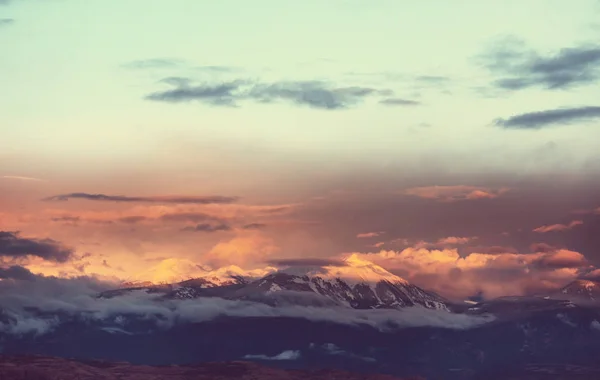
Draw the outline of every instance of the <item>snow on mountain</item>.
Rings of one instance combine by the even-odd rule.
[[[352,255],[345,260],[344,265],[334,265],[318,267],[293,267],[280,270],[248,285],[267,294],[282,291],[311,292],[327,298],[338,304],[359,309],[388,308],[397,308],[418,305],[433,309],[449,310],[445,300],[436,294],[428,292],[387,271],[383,268],[371,262],[362,259],[356,255]]]
[[[259,269],[245,270],[235,265],[219,268],[214,270],[210,268],[199,265],[190,260],[170,258],[162,261],[150,269],[140,273],[122,284],[123,288],[140,287],[149,287],[168,284],[176,284],[191,281],[196,285],[204,288],[249,282],[255,279],[259,278],[277,270],[273,267],[268,267]]]
[[[579,279],[572,282],[567,285],[554,295],[553,298],[564,298],[576,300],[596,301],[600,301],[600,283],[595,281],[585,280]]]
[[[324,305],[330,304],[360,309],[399,308],[418,305],[432,309],[449,310],[446,300],[438,295],[424,290],[391,273],[379,266],[356,255],[351,255],[340,265],[279,268],[267,267],[262,269],[246,270],[236,266],[230,266],[212,270],[197,265],[190,261],[170,259],[162,262],[157,266],[137,277],[141,282],[129,282],[127,288],[145,288],[147,292],[162,293],[166,298],[183,299],[191,299],[201,297],[220,297],[230,299],[245,299],[278,304],[282,296],[287,302],[302,304],[306,302]],[[109,297],[118,296],[129,289],[105,292],[100,296]]]

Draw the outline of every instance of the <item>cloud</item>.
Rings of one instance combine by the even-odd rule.
[[[496,190],[488,188],[472,186],[457,185],[455,186],[431,186],[410,188],[405,190],[403,194],[413,196],[425,199],[432,199],[444,202],[448,202],[483,199],[491,199],[496,198],[509,190],[505,188],[498,189]]]
[[[294,259],[282,259],[270,260],[268,263],[275,266],[282,267],[310,267],[317,266],[315,267],[328,266],[343,266],[345,265],[344,261],[340,259],[330,258],[296,258]]]
[[[506,119],[498,119],[494,121],[494,125],[507,129],[539,129],[554,125],[568,125],[580,121],[586,121],[600,118],[600,107],[596,106],[586,106],[577,108],[564,108],[526,113],[513,116]]]
[[[437,241],[437,244],[442,245],[455,245],[466,244],[470,242],[476,238],[472,237],[461,237],[452,236],[448,237],[442,238]]]
[[[0,27],[12,25],[15,21],[14,19],[8,18],[0,18]]]
[[[5,176],[1,176],[0,178],[5,179],[14,180],[27,181],[31,181],[42,182],[46,180],[30,177],[20,176],[16,176],[6,175]]]
[[[374,88],[353,86],[345,87],[339,87],[322,81],[294,81],[267,83],[260,83],[244,80],[237,80],[215,84],[202,84],[193,86],[182,82],[175,84],[171,81],[162,80],[168,84],[175,85],[175,88],[150,94],[144,97],[148,100],[174,103],[196,101],[215,106],[237,106],[240,101],[253,101],[261,103],[270,103],[278,101],[284,101],[289,103],[313,108],[330,110],[345,109],[363,102],[368,97],[388,94],[390,90],[379,90]]]
[[[245,359],[249,359],[270,360],[295,360],[299,359],[301,355],[300,351],[292,350],[287,350],[273,356],[248,354],[243,357]]]
[[[243,229],[251,230],[262,229],[268,226],[267,225],[263,223],[252,223],[242,226],[242,230]]]
[[[409,247],[400,251],[383,250],[376,253],[363,253],[358,256],[372,261],[405,279],[423,288],[432,290],[450,298],[463,299],[471,295],[481,292],[488,298],[510,295],[523,295],[550,292],[577,278],[584,271],[588,271],[590,265],[584,256],[580,253],[564,249],[545,250],[532,253],[517,253],[509,252],[485,253],[473,252],[463,256],[455,249],[430,249],[414,247]]]
[[[155,59],[136,60],[125,64],[123,67],[131,69],[143,69],[166,68],[172,68],[180,65],[182,62],[181,60],[168,58],[153,58]]]
[[[31,332],[41,334],[47,333],[64,321],[84,321],[88,326],[95,323],[101,328],[119,328],[127,331],[128,322],[142,320],[153,323],[158,329],[168,329],[178,324],[207,322],[224,316],[235,317],[276,317],[297,318],[348,325],[367,326],[384,331],[409,327],[430,326],[454,329],[466,329],[482,325],[493,320],[492,316],[471,316],[421,308],[409,308],[401,310],[358,310],[341,307],[300,306],[284,303],[276,307],[259,302],[230,300],[214,297],[189,300],[163,299],[159,294],[147,293],[143,290],[130,292],[118,297],[98,298],[98,293],[116,287],[115,283],[84,276],[68,279],[38,276],[35,281],[0,281],[0,303],[7,319],[0,319],[0,330],[14,334]]]
[[[134,202],[157,203],[197,204],[224,204],[236,202],[239,198],[238,197],[216,196],[132,196],[119,196],[99,194],[79,193],[72,193],[68,194],[65,194],[53,196],[43,199],[45,201],[67,201],[70,199],[81,199],[95,201],[118,202]]]
[[[222,241],[215,245],[203,258],[205,263],[213,267],[220,267],[230,265],[237,265],[243,267],[247,267],[252,264],[267,262],[274,254],[279,252],[280,248],[271,237],[265,236],[259,231],[248,230],[239,233],[239,235],[228,241]]]
[[[583,221],[579,220],[574,220],[567,224],[561,224],[545,225],[534,229],[533,231],[538,233],[559,232],[569,230],[575,227],[583,224]]]
[[[310,348],[315,349],[319,349],[325,352],[326,354],[340,356],[344,356],[365,361],[370,362],[375,362],[376,360],[375,358],[358,355],[351,352],[346,351],[336,345],[332,343],[326,343],[322,345],[318,346],[311,342]]]
[[[27,269],[21,266],[11,266],[7,268],[0,268],[0,280],[13,280],[30,281],[34,281],[37,277],[31,272]]]
[[[418,101],[399,98],[387,98],[379,101],[380,104],[392,106],[414,106],[421,105],[422,103]]]
[[[16,258],[31,256],[36,256],[46,260],[58,262],[65,262],[74,255],[72,250],[63,246],[59,243],[51,239],[44,239],[24,238],[20,237],[18,232],[0,231],[0,256]]]
[[[385,232],[369,232],[367,233],[360,233],[355,236],[358,238],[370,238],[379,236]]]
[[[501,76],[494,81],[494,86],[506,90],[515,91],[535,87],[539,87],[549,90],[571,89],[575,87],[594,84],[600,79],[600,45],[585,45],[561,49],[551,54],[543,55],[528,47],[521,41],[512,39],[504,41],[496,45],[500,47],[491,52],[480,57],[484,66],[493,73]]]
[[[182,229],[182,231],[199,232],[210,232],[229,231],[232,229],[230,225],[224,224],[215,224],[215,225],[207,223],[202,223],[192,227],[186,227]]]

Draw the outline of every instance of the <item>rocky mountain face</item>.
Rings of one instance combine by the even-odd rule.
[[[399,378],[386,375],[372,375],[354,374],[349,372],[332,370],[308,371],[275,369],[248,362],[208,363],[190,366],[138,366],[120,362],[90,361],[84,362],[51,357],[31,356],[0,357],[0,380],[235,380],[329,380],[333,379],[358,380],[402,380]]]

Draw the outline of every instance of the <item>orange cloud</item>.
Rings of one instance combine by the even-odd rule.
[[[569,230],[579,225],[583,225],[583,221],[579,220],[575,220],[566,225],[564,224],[557,224],[542,226],[534,229],[533,231],[539,233],[555,232],[559,232]]]
[[[280,248],[275,243],[272,239],[254,231],[252,231],[235,237],[228,241],[218,243],[206,254],[202,258],[202,262],[216,268],[229,265],[237,265],[244,268],[268,261],[275,253],[279,252]]]
[[[381,231],[380,232],[376,232],[360,233],[355,236],[358,238],[370,238],[379,236],[385,232]]]
[[[446,202],[451,202],[465,200],[490,199],[496,198],[510,190],[507,188],[494,189],[481,187],[461,185],[454,186],[436,186],[418,187],[406,189],[403,194],[413,196],[425,199],[431,199]]]
[[[447,296],[461,298],[483,291],[487,297],[496,297],[506,295],[519,295],[550,288],[557,288],[576,278],[581,269],[590,267],[584,256],[577,252],[566,250],[522,254],[506,252],[493,254],[487,253],[474,253],[461,257],[456,249],[430,249],[411,247],[400,251],[389,251],[383,250],[376,253],[363,253],[359,255],[365,259],[370,260],[408,280],[422,287],[433,290]]]
[[[451,237],[442,238],[437,241],[437,244],[442,245],[460,245],[468,243],[477,238],[473,237],[463,237],[449,236]]]

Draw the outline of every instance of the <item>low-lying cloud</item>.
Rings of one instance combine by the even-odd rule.
[[[357,310],[339,307],[323,307],[288,305],[274,307],[260,302],[229,300],[218,298],[199,298],[191,300],[179,300],[161,299],[160,295],[147,293],[141,290],[111,298],[97,298],[98,292],[116,287],[114,283],[102,282],[94,278],[82,277],[67,279],[52,277],[35,276],[35,280],[29,279],[13,279],[6,281],[0,281],[0,303],[3,307],[3,315],[0,330],[15,334],[31,333],[44,334],[59,326],[62,321],[77,318],[90,322],[97,322],[100,329],[113,327],[128,331],[128,321],[140,319],[153,322],[159,329],[168,329],[179,323],[196,323],[210,321],[224,316],[233,317],[277,317],[300,318],[316,321],[323,321],[348,325],[366,325],[383,331],[401,328],[423,326],[432,326],[455,329],[465,329],[481,325],[492,320],[493,316],[474,316],[453,314],[448,312],[414,307],[401,310]]]
[[[273,356],[271,356],[260,354],[249,354],[244,356],[243,358],[246,359],[270,360],[295,360],[299,359],[301,355],[300,351],[294,350],[287,350]]]

